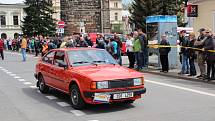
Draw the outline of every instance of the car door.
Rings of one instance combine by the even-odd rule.
[[[44,79],[46,83],[46,84],[51,85],[52,85],[53,80],[52,75],[53,62],[55,53],[55,51],[52,51],[50,52],[42,58],[42,62],[43,62],[41,67],[40,65],[40,69],[42,73]]]
[[[56,87],[56,88],[61,90],[62,91],[68,91],[66,90],[67,88],[68,83],[67,85],[68,81],[69,83],[69,78],[70,74],[68,68],[68,64],[66,60],[65,53],[64,51],[57,51],[55,54],[53,63],[54,65],[53,73],[54,83],[54,87]],[[66,65],[66,67],[62,67],[62,65]]]

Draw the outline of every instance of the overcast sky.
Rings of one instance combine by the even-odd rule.
[[[24,0],[0,0],[0,3],[5,3],[9,4],[16,3],[23,3]]]
[[[23,3],[24,0],[0,0],[0,3],[10,3],[8,4],[15,3]],[[122,0],[123,2],[128,3],[133,0]]]

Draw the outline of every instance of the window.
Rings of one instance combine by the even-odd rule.
[[[114,7],[117,8],[118,8],[118,3],[116,2],[114,2]]]
[[[115,21],[118,21],[118,13],[115,13]]]
[[[65,53],[63,52],[59,52],[61,51],[57,52],[56,53],[54,57],[54,65],[58,66],[59,68],[61,64],[66,65],[65,57]]]
[[[117,64],[117,63],[111,55],[105,50],[78,50],[76,51],[69,51],[67,52],[70,64],[75,67],[78,66],[86,66],[90,65],[105,64],[115,64],[113,65]]]
[[[0,15],[0,25],[6,25],[6,20],[5,15]]]
[[[53,60],[55,52],[53,51],[47,54],[47,55],[43,57],[42,61],[46,63],[52,64],[53,62]]]
[[[215,10],[213,13],[213,30],[215,33]]]
[[[18,17],[19,16],[15,15],[13,17],[13,24],[15,25],[19,25],[19,22]]]

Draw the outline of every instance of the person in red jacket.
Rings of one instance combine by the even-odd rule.
[[[3,61],[4,59],[4,55],[3,50],[4,46],[4,42],[1,38],[0,40],[0,54],[2,58]]]

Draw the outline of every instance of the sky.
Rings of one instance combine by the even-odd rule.
[[[23,3],[24,0],[0,0],[0,3],[6,3],[4,4],[8,3],[7,4],[19,3]]]
[[[9,3],[7,4],[16,3],[21,3],[25,0],[0,0],[0,3]],[[121,0],[125,3],[128,3],[133,0]]]

